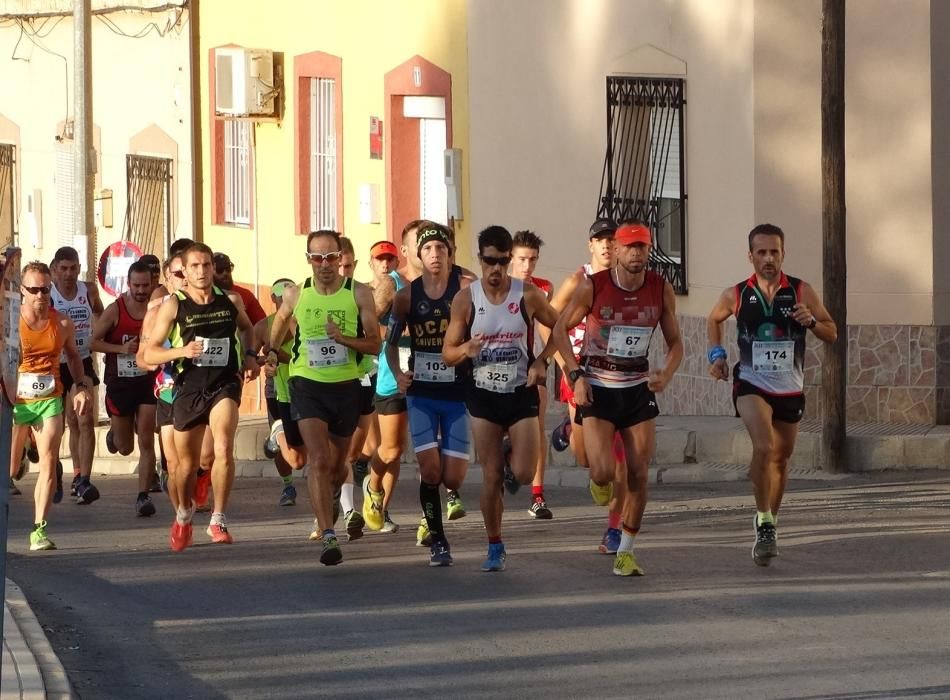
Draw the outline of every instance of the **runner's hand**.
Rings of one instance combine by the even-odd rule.
[[[814,315],[807,305],[798,302],[793,308],[792,318],[802,326],[810,326]]]
[[[183,347],[183,357],[186,358],[193,359],[198,357],[204,352],[204,344],[200,341],[193,341]]]
[[[527,378],[527,386],[545,386],[547,375],[547,367],[546,363],[540,360],[536,360],[529,368]]]
[[[123,345],[123,353],[128,354],[133,354],[137,353],[139,343],[138,338],[134,338]]]
[[[585,407],[591,405],[593,402],[592,391],[585,377],[582,376],[577,378],[574,384],[574,398],[575,404],[579,407]]]
[[[413,374],[412,372],[407,372],[397,371],[395,374],[398,389],[400,393],[405,394],[412,382]]]
[[[265,363],[261,368],[262,372],[266,378],[273,378],[276,374],[277,367],[269,363]]]
[[[464,346],[466,356],[470,359],[474,359],[478,355],[485,340],[483,335],[479,333],[472,337]]]
[[[649,390],[655,393],[663,392],[670,380],[665,371],[656,369],[655,369],[650,372],[647,384]]]
[[[73,397],[73,409],[77,416],[83,416],[88,412],[90,401],[90,396],[88,390],[84,387],[77,391],[76,391]]]
[[[331,320],[326,322],[326,328],[327,336],[331,339],[338,343],[342,343],[343,335],[338,326]]]
[[[260,368],[255,357],[245,356],[243,366],[243,370],[245,377],[245,381],[248,382],[255,380],[260,374]]]
[[[728,381],[729,375],[729,369],[725,359],[721,358],[711,364],[709,370],[710,375],[715,379],[719,380]]]

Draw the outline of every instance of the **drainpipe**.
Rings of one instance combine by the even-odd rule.
[[[188,5],[189,13],[189,42],[188,53],[190,77],[190,108],[191,164],[191,190],[192,208],[191,237],[197,241],[203,240],[203,157],[201,119],[200,65],[199,16],[199,0],[190,0]]]

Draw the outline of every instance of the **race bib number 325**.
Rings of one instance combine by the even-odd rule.
[[[479,366],[474,371],[475,384],[478,388],[498,393],[514,393],[516,386],[517,374],[515,365],[494,363]]]

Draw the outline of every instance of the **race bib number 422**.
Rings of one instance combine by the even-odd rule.
[[[217,339],[211,338],[196,337],[196,340],[202,342],[203,346],[203,350],[201,354],[193,360],[194,365],[198,367],[223,367],[227,365],[230,351],[230,338],[224,338]]]

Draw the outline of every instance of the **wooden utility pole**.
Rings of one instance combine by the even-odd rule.
[[[823,243],[823,301],[838,328],[838,337],[835,343],[825,345],[822,367],[821,401],[822,415],[822,469],[834,472],[847,471],[845,443],[846,439],[847,379],[848,358],[845,174],[845,0],[823,0],[821,90],[822,235]]]
[[[95,281],[97,257],[93,208],[96,158],[93,139],[92,53],[91,48],[91,0],[74,0],[74,143],[75,150],[74,183],[74,204],[76,208],[76,225],[74,245],[78,250],[85,280],[90,283]]]

